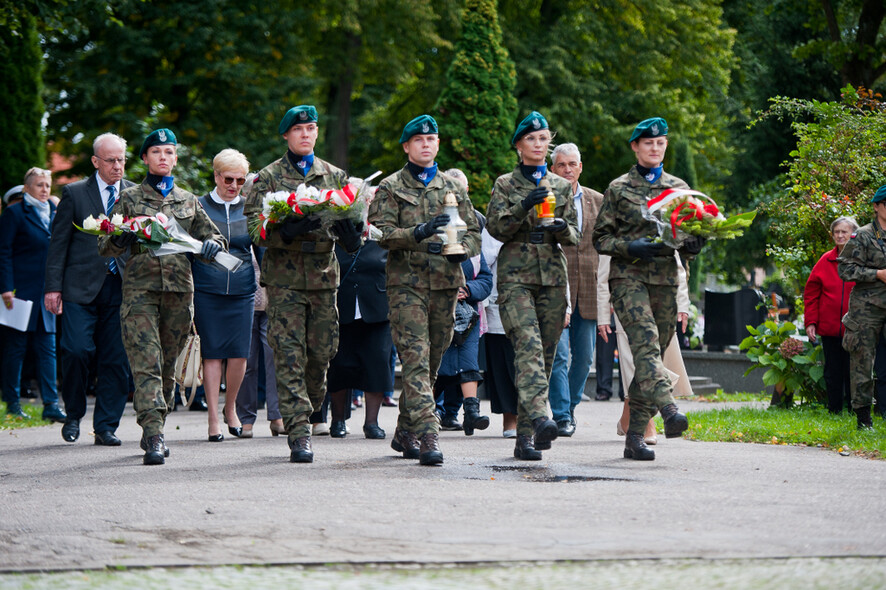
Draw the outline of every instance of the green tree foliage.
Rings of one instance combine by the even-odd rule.
[[[517,96],[521,112],[536,109],[544,113],[558,134],[557,141],[577,143],[582,153],[584,165],[582,183],[602,191],[612,179],[624,173],[635,160],[626,140],[638,121],[653,116],[662,116],[668,120],[672,136],[688,142],[695,153],[700,187],[716,197],[732,162],[725,130],[729,120],[724,107],[733,63],[731,50],[735,32],[724,25],[719,0],[680,0],[665,3],[652,0],[578,0],[568,3],[543,0],[524,0],[502,3],[499,10],[507,48],[517,66]]]
[[[783,187],[761,206],[773,221],[767,251],[780,265],[799,293],[813,265],[823,253],[833,247],[828,233],[830,222],[842,215],[854,215],[861,225],[869,222],[872,216],[869,200],[878,187],[886,183],[886,150],[882,141],[886,134],[886,105],[878,93],[846,86],[840,101],[823,102],[779,97],[774,98],[770,109],[761,115],[762,119],[773,117],[792,120],[791,126],[797,139],[797,147],[791,154]]]
[[[462,32],[456,46],[455,56],[447,74],[447,84],[435,109],[441,129],[441,153],[439,159],[445,167],[460,167],[469,177],[472,199],[476,206],[485,209],[496,177],[508,171],[513,161],[510,149],[511,126],[517,114],[517,104],[513,94],[516,76],[514,66],[501,42],[501,31],[498,23],[495,0],[466,0],[462,19]]]
[[[23,14],[18,22],[0,25],[0,127],[3,131],[0,137],[0,188],[4,192],[9,188],[22,182],[25,173],[31,166],[45,166],[45,140],[42,128],[44,110],[42,98],[41,55],[35,19]]]

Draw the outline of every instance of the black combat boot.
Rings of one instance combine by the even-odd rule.
[[[164,457],[167,458],[171,455],[169,449],[165,443],[165,437],[163,433],[159,434],[160,440],[162,444]],[[144,451],[148,451],[148,445],[147,438],[143,435],[140,441],[140,448]]]
[[[686,416],[679,412],[675,404],[668,404],[659,409],[664,423],[664,430],[666,438],[676,438],[681,436],[684,431],[688,429],[688,420]]]
[[[445,431],[461,431],[463,428],[462,424],[457,421],[457,416],[443,414],[445,415],[439,416],[440,424],[440,428]]]
[[[440,449],[437,433],[428,433],[420,436],[420,445],[419,460],[421,465],[439,465],[443,463],[443,455]]]
[[[645,461],[652,461],[655,457],[655,452],[648,448],[644,440],[643,434],[628,430],[626,434],[626,443],[624,451],[624,458]]]
[[[533,437],[529,435],[519,435],[518,433],[514,453],[515,459],[535,461],[543,459],[541,451],[537,450],[534,444]]]
[[[532,421],[534,432],[534,447],[538,450],[547,450],[551,448],[551,442],[557,438],[559,433],[557,423],[553,420],[547,417],[540,417]]]
[[[480,402],[478,398],[474,397],[464,398],[463,407],[464,405],[464,431],[466,436],[472,436],[475,430],[484,430],[488,428],[490,424],[490,420],[488,416],[480,415]]]
[[[873,429],[871,413],[871,406],[865,406],[867,407],[856,408],[855,411],[857,419],[857,430]]]
[[[161,465],[165,463],[165,453],[164,448],[165,446],[161,435],[154,435],[146,438],[143,438],[145,453],[143,461],[145,465]]]
[[[396,427],[391,444],[392,449],[398,452],[403,453],[403,457],[409,459],[418,459],[420,454],[420,445],[414,433],[403,431]]]
[[[289,444],[291,451],[290,462],[297,463],[312,463],[314,456],[312,449],[310,436],[297,437],[294,441],[290,441]]]

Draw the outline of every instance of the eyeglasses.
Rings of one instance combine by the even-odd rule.
[[[246,180],[245,178],[236,178],[230,177],[224,176],[226,177],[223,177],[224,184],[230,184],[234,182],[236,182],[237,186],[242,186],[245,184]]]
[[[128,160],[125,158],[102,158],[98,156],[95,156],[96,158],[105,162],[111,165],[120,164],[124,164]]]

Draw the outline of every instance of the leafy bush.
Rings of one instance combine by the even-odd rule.
[[[826,399],[822,347],[796,338],[797,328],[793,323],[768,320],[756,328],[746,326],[751,335],[742,341],[739,347],[754,364],[745,373],[745,377],[753,370],[762,368],[766,369],[763,379],[764,384],[781,388],[785,397],[789,398],[795,394],[805,403],[821,403]]]

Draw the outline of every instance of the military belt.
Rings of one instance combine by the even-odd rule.
[[[443,246],[442,242],[430,242],[426,244],[427,252],[431,254],[441,254]]]
[[[554,244],[558,242],[550,232],[542,230],[526,232],[525,231],[517,232],[513,237],[511,241],[518,242],[522,242],[534,244]]]
[[[327,253],[333,251],[334,243],[331,241],[301,241],[301,252],[308,253]]]

